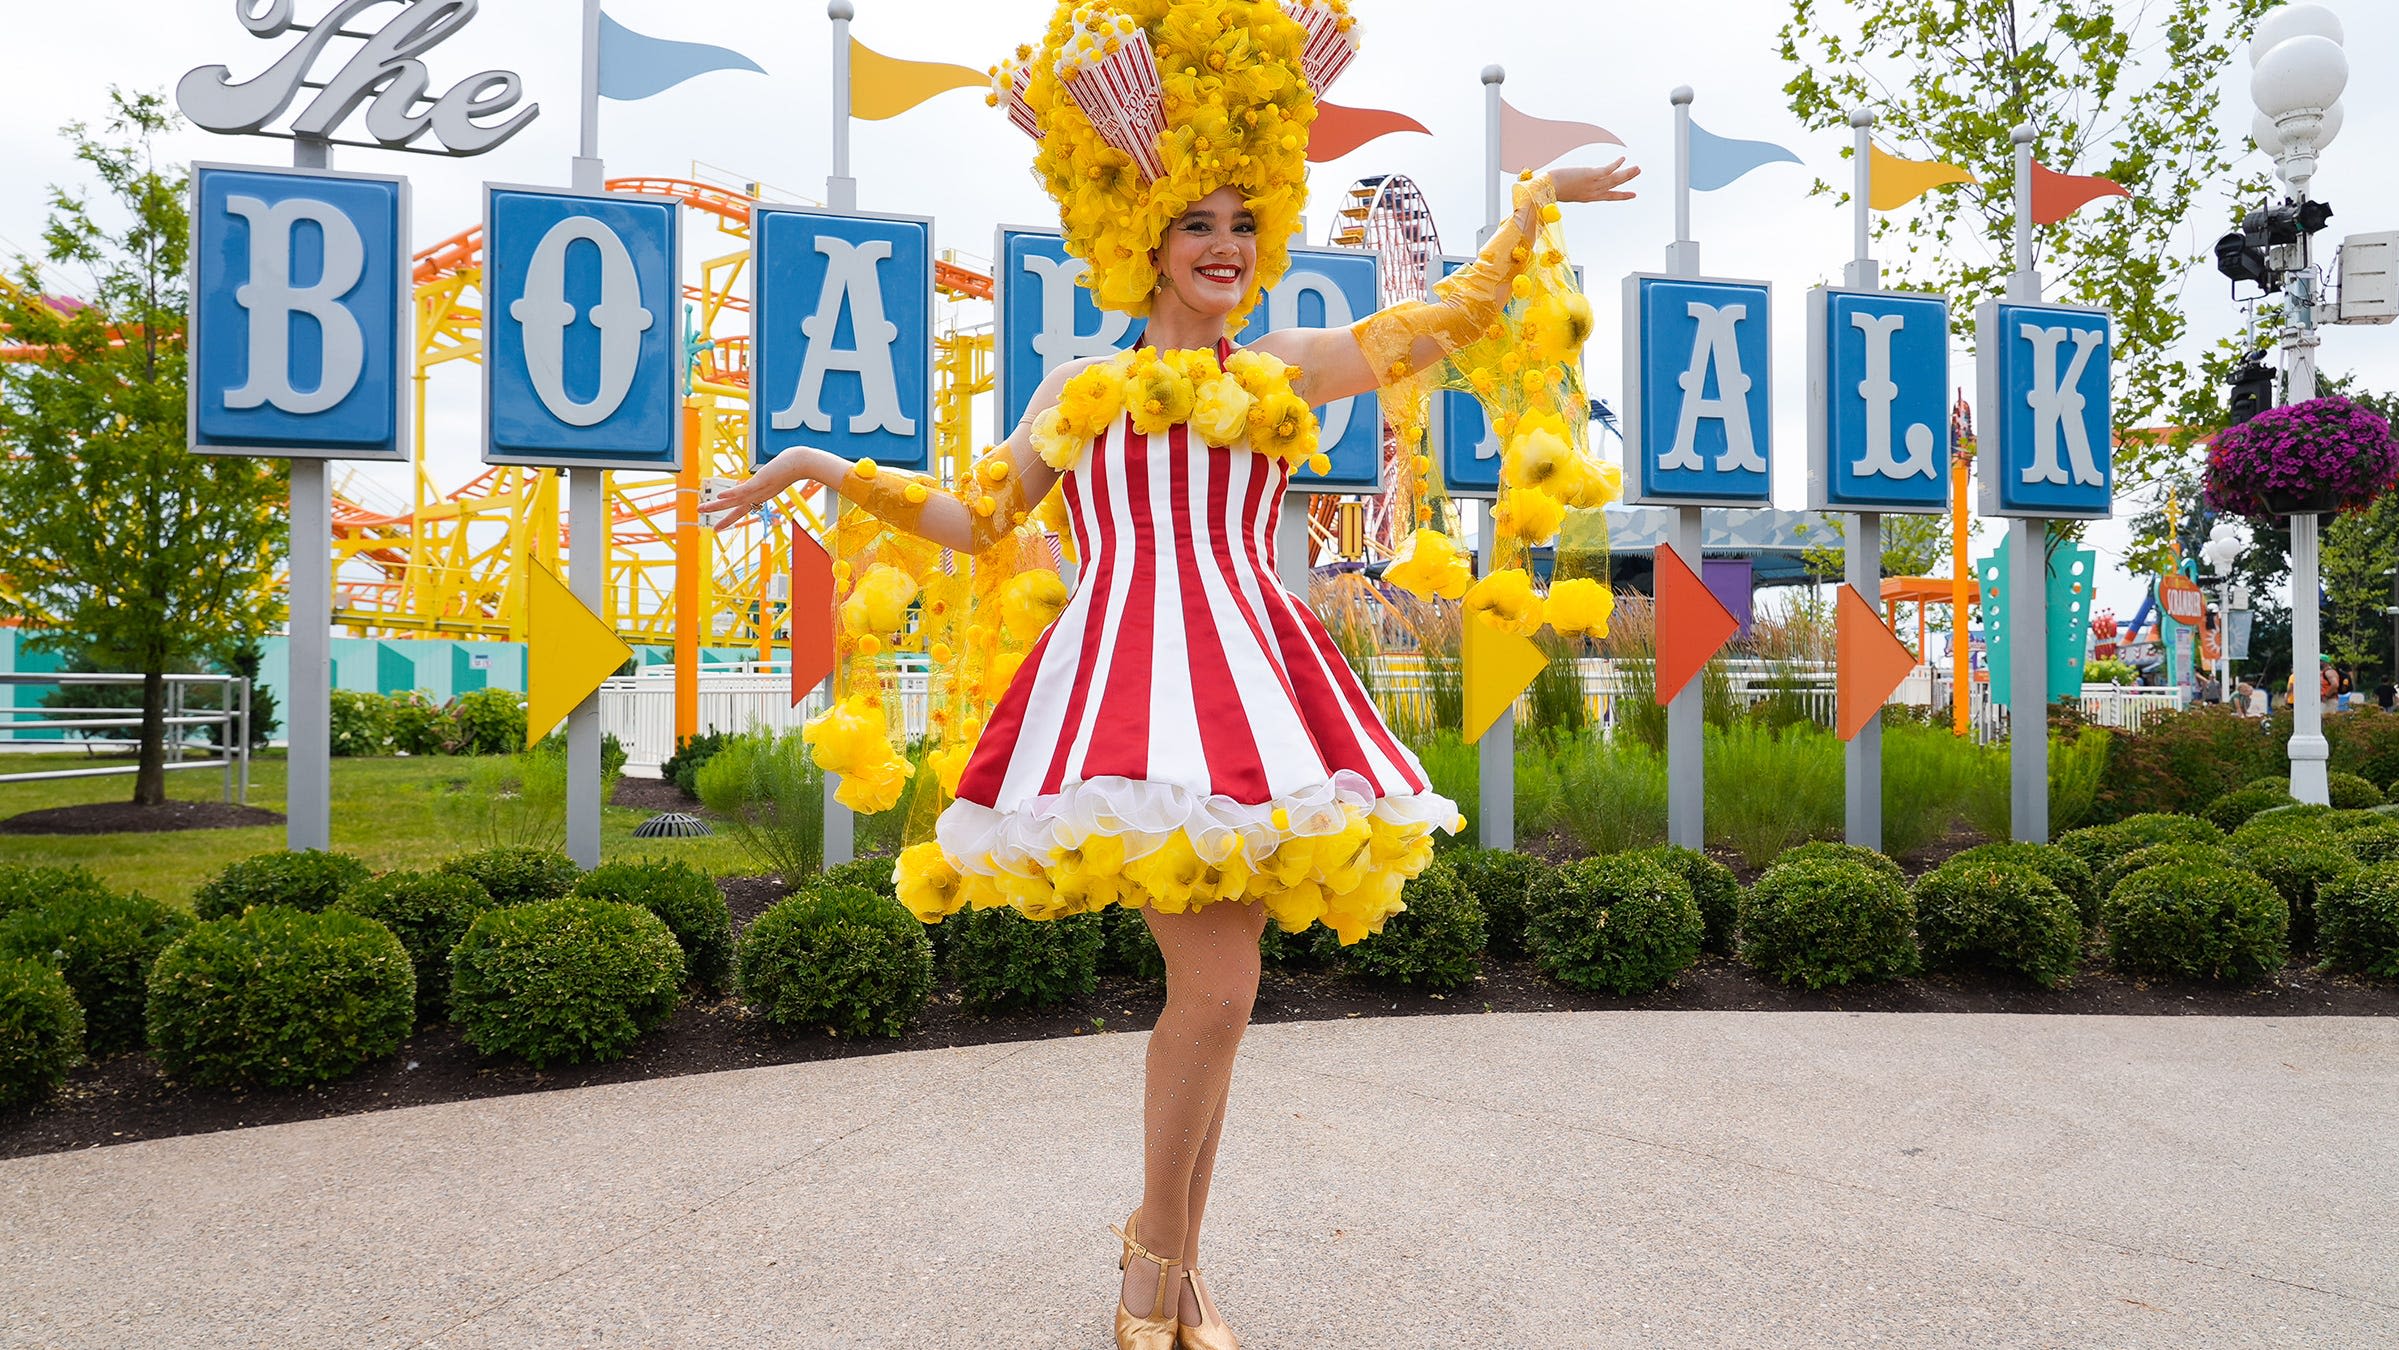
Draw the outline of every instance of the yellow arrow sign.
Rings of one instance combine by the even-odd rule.
[[[1464,694],[1463,736],[1468,744],[1476,743],[1549,664],[1549,656],[1534,641],[1505,631],[1469,612],[1461,615]]]
[[[549,569],[537,561],[530,567],[528,605],[528,746],[540,740],[588,697],[632,655],[630,648]]]

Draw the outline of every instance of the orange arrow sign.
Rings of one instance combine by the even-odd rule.
[[[1869,724],[1917,663],[1916,657],[1882,619],[1871,602],[1850,585],[1840,586],[1837,626],[1837,729],[1840,740],[1851,741]]]
[[[788,617],[791,673],[790,695],[795,707],[835,669],[835,601],[832,562],[824,548],[795,522],[792,541],[791,606]]]
[[[1654,570],[1657,644],[1656,699],[1661,707],[1670,703],[1739,630],[1739,622],[1673,549],[1661,544],[1655,551]]]

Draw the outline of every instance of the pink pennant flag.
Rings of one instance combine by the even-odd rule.
[[[1501,168],[1510,173],[1543,167],[1571,149],[1590,144],[1624,145],[1616,134],[1592,124],[1536,118],[1519,111],[1502,98],[1501,103]]]

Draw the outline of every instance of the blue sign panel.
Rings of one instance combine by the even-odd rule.
[[[315,458],[406,460],[402,323],[411,309],[407,260],[408,191],[404,180],[388,176],[198,164],[193,173],[189,445],[196,452]]]
[[[1771,442],[1770,288],[1766,283],[1634,274],[1625,278],[1624,413],[1627,454],[1625,502],[1635,505],[1769,505]]]
[[[1338,248],[1292,247],[1290,269],[1253,312],[1237,342],[1249,343],[1268,332],[1292,328],[1345,328],[1380,308],[1379,259],[1374,253]],[[1304,492],[1373,493],[1381,491],[1382,423],[1379,397],[1366,393],[1319,408],[1321,448],[1331,462],[1330,473],[1320,475],[1304,467],[1293,474],[1291,489]]]
[[[933,443],[932,377],[934,229],[932,220],[804,209],[759,207],[752,216],[755,281],[752,447],[754,465],[762,465],[782,450],[799,443],[819,447],[853,461],[870,458],[881,464],[919,471],[930,469]]]
[[[676,471],[680,467],[684,371],[680,339],[679,220],[676,204],[654,199],[486,184],[485,223],[485,463],[506,465]]]
[[[1980,511],[1993,517],[2106,518],[2112,513],[2111,322],[2107,312],[2081,307],[1987,301],[1977,310],[1979,408],[1986,448]]]
[[[1809,509],[1887,513],[1936,513],[1948,509],[1951,426],[1949,415],[1948,308],[1944,297],[1903,292],[1863,291],[1818,287],[1808,293],[1809,371]]]
[[[1003,432],[1014,432],[1044,378],[1059,365],[1076,358],[1119,352],[1139,338],[1140,323],[1129,314],[1100,309],[1080,281],[1088,272],[1087,264],[1070,256],[1058,231],[1003,227],[998,236],[996,290],[999,327],[995,365]]]

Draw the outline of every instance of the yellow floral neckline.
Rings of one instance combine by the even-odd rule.
[[[1066,382],[1055,405],[1036,418],[1030,432],[1042,460],[1061,471],[1077,468],[1089,445],[1121,417],[1129,417],[1136,433],[1157,434],[1186,423],[1210,445],[1248,449],[1294,466],[1307,462],[1321,474],[1330,468],[1319,448],[1319,425],[1311,407],[1292,387],[1297,368],[1269,354],[1249,349],[1236,350],[1221,364],[1211,350],[1158,351],[1143,346],[1088,367]]]

